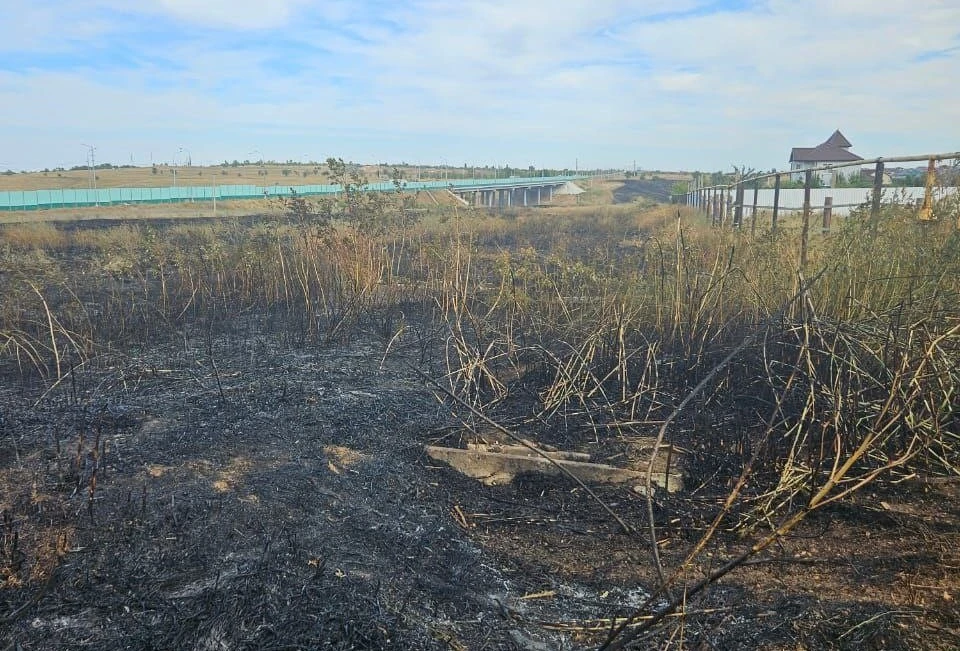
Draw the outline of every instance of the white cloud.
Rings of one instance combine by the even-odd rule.
[[[686,91],[695,90],[703,76],[699,73],[685,72],[678,72],[676,73],[659,75],[654,78],[655,83],[664,90],[669,91]]]
[[[839,126],[862,155],[901,154],[901,142],[917,144],[909,149],[956,149],[960,134],[955,116],[960,90],[954,80],[960,52],[928,56],[960,45],[960,5],[952,0],[758,0],[739,10],[719,10],[705,0],[482,1],[414,0],[386,3],[226,0],[76,0],[71,3],[39,0],[14,5],[0,27],[0,102],[5,106],[0,149],[7,151],[15,133],[57,123],[59,137],[97,129],[120,142],[153,141],[151,131],[188,134],[192,140],[235,141],[242,155],[255,139],[266,153],[269,138],[301,137],[334,154],[370,137],[359,149],[374,156],[378,142],[414,159],[418,150],[471,159],[543,157],[606,156],[624,160],[660,156],[646,165],[714,168],[734,161],[764,168],[782,164],[790,146],[817,143]],[[88,63],[59,69],[43,57],[53,59]],[[113,47],[125,66],[108,66]],[[39,150],[17,154],[44,163]],[[166,35],[156,30],[172,21],[176,28]],[[32,30],[15,30],[10,24],[31,24]],[[100,47],[99,58],[85,58]],[[18,65],[4,68],[3,58]]]
[[[259,0],[160,0],[157,7],[180,19],[205,26],[214,27],[226,27],[244,30],[267,29],[283,26],[289,23],[297,10],[310,4],[308,0],[273,0],[266,2]]]

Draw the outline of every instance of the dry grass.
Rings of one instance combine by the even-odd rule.
[[[0,211],[0,224],[13,224],[55,222],[75,224],[87,221],[108,220],[131,220],[188,219],[222,217],[240,217],[255,214],[275,214],[279,211],[276,203],[259,199],[240,201],[218,201],[214,212],[213,202],[186,202],[167,204],[118,205],[82,208],[61,208],[37,211]]]
[[[67,241],[63,233],[52,224],[45,222],[34,222],[12,225],[3,230],[3,241],[14,247],[27,250],[32,249],[61,249]]]
[[[179,220],[242,217],[257,215],[276,217],[283,211],[277,200],[251,199],[238,201],[217,201],[215,210],[211,201],[183,202],[164,204],[146,204],[122,205],[76,208],[63,208],[34,211],[0,211],[0,224],[18,224],[51,222],[72,223],[103,220]],[[462,206],[446,192],[417,192],[412,199],[412,206],[423,214],[443,215],[452,206]]]
[[[181,165],[176,168],[176,186],[237,185],[309,185],[330,183],[329,170],[325,164],[293,164],[240,165],[236,167]],[[88,189],[91,184],[90,172],[86,169],[77,170],[0,174],[0,190],[73,189]],[[152,167],[128,167],[97,170],[97,186],[101,188],[114,187],[167,187],[173,185],[173,166],[157,165],[155,174]],[[404,180],[436,180],[469,176],[474,170],[452,169],[407,166],[398,168]],[[361,176],[371,182],[388,182],[394,167],[366,165],[359,168]],[[494,178],[493,170],[477,170],[477,178]]]
[[[176,186],[239,185],[300,185],[329,183],[326,165],[297,165],[243,165],[236,167],[208,166],[176,167]],[[91,184],[90,172],[86,169],[58,172],[33,172],[8,175],[0,174],[0,190],[71,189],[88,189]],[[174,185],[173,167],[157,165],[155,174],[151,167],[97,169],[97,187],[168,187]],[[372,177],[376,178],[375,168]]]

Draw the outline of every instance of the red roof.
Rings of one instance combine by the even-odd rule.
[[[836,130],[822,145],[844,148],[850,148],[852,145],[843,135],[839,130]]]
[[[828,139],[816,147],[810,148],[798,147],[791,150],[790,162],[830,163],[835,162],[852,162],[864,159],[848,150],[852,145],[837,129]]]

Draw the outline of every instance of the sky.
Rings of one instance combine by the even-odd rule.
[[[354,161],[481,166],[715,170],[786,168],[791,146],[815,146],[839,128],[864,158],[960,150],[960,0],[199,0],[0,0],[0,169],[27,170],[85,165],[92,145],[97,162],[206,164],[235,159],[322,160],[331,155]]]

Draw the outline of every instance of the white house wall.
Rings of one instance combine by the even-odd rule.
[[[849,179],[855,176],[859,176],[862,170],[862,166],[850,166],[833,170],[826,170],[815,173],[818,176],[821,183],[828,186],[832,184],[833,174],[838,173],[843,174],[845,178]],[[798,182],[802,182],[804,178],[803,170],[826,165],[827,163],[816,162],[818,163],[795,162],[791,164],[791,170],[799,170],[799,172],[791,174],[791,181]]]

